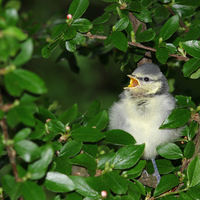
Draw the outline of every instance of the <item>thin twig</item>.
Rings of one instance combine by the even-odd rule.
[[[156,52],[156,49],[151,47],[146,46],[139,43],[134,42],[130,42],[129,40],[128,44],[131,46],[133,46],[143,49],[153,52]],[[92,39],[97,39],[104,40],[108,37],[104,36],[96,35],[88,34],[83,34],[84,36]],[[178,59],[179,60],[188,61],[189,59],[188,57],[184,57],[180,55],[174,54],[169,54],[170,56]]]
[[[0,120],[0,125],[2,129],[2,133],[3,133],[6,145],[6,148],[10,162],[11,165],[13,170],[14,175],[16,182],[20,182],[22,180],[19,177],[18,170],[17,172],[16,157],[16,152],[13,148],[11,144],[7,144],[9,143],[9,137],[8,130],[5,118],[4,118]],[[3,107],[3,101],[1,91],[0,89],[0,107],[1,111]]]

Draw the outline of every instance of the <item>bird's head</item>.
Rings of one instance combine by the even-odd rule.
[[[158,94],[163,94],[169,91],[169,87],[167,81],[165,77],[157,65],[151,63],[148,63],[144,64],[135,69],[135,71],[130,75],[127,76],[130,78],[130,84],[126,87],[124,87],[126,94],[127,92],[130,94],[134,95],[135,97],[140,96],[150,96]]]

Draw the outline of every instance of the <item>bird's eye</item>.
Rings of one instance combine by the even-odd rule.
[[[150,78],[146,77],[145,76],[144,81],[148,82],[150,80],[148,79]]]

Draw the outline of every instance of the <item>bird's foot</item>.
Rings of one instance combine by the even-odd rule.
[[[161,177],[158,171],[155,171],[153,174],[153,176],[155,176],[157,180],[157,186],[159,184]]]

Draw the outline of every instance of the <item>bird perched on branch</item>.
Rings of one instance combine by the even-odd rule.
[[[138,144],[145,143],[145,148],[144,152],[142,156],[145,159],[151,159],[153,163],[155,171],[154,173],[159,183],[160,176],[155,163],[155,159],[157,155],[156,148],[160,145],[169,142],[173,141],[181,136],[181,129],[159,129],[163,121],[168,117],[175,106],[175,100],[173,96],[169,92],[169,88],[168,83],[165,77],[162,73],[157,65],[150,63],[146,63],[136,68],[134,72],[130,75],[127,76],[130,78],[130,84],[126,87],[124,87],[124,92],[120,94],[120,101],[113,104],[109,111],[109,129],[121,129],[129,133],[134,137]]]

